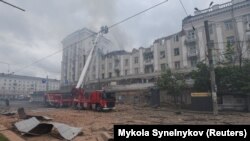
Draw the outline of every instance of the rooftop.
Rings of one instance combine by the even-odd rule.
[[[0,78],[8,78],[19,79],[34,80],[43,80],[47,78],[36,77],[28,76],[16,75],[10,74],[0,73]],[[49,79],[47,80],[54,81],[58,81],[60,80],[54,79]]]
[[[221,4],[216,4],[209,8],[201,10],[197,10],[194,12],[194,16],[191,16],[191,15],[183,19],[183,24],[186,24],[203,19],[209,17],[215,16],[216,15],[223,14],[232,10],[233,9],[235,10],[247,7],[250,7],[250,0],[232,0],[232,1]]]

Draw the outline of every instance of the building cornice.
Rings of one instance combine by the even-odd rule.
[[[229,2],[222,4],[215,5],[216,8],[214,8],[214,7],[202,10],[196,13],[197,14],[193,16],[189,16],[183,19],[183,25],[188,24],[199,21],[200,20],[204,20],[204,19],[209,17],[209,18],[224,14],[233,10],[237,10],[248,7],[250,8],[250,0],[248,0],[234,4],[231,2]]]

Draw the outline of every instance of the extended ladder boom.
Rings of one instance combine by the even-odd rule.
[[[101,26],[101,31],[99,32],[98,33],[95,40],[94,45],[91,49],[91,50],[87,58],[86,63],[84,66],[83,70],[82,71],[80,77],[76,86],[77,89],[80,88],[84,80],[88,69],[90,65],[91,61],[93,57],[93,52],[94,54],[95,49],[97,46],[99,37],[103,35],[101,34],[105,34],[108,33],[108,27],[106,26],[102,27]]]

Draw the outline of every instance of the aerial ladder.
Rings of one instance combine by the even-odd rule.
[[[86,108],[90,108],[95,109],[99,111],[104,110],[109,110],[113,109],[115,105],[115,101],[114,94],[113,92],[106,92],[103,90],[93,90],[89,92],[84,88],[84,84],[86,80],[86,76],[88,72],[88,70],[92,62],[93,58],[94,55],[97,49],[98,42],[99,40],[103,35],[108,33],[108,27],[106,26],[102,26],[100,32],[97,33],[94,43],[93,47],[92,47],[88,56],[86,62],[82,71],[79,79],[75,88],[72,89],[73,101],[73,107],[82,109]]]
[[[82,71],[80,77],[76,86],[76,89],[80,89],[79,88],[83,87],[84,82],[87,72],[88,69],[91,63],[93,58],[94,52],[96,52],[97,44],[98,46],[98,41],[101,36],[103,36],[103,34],[107,34],[108,32],[108,27],[106,26],[102,26],[101,29],[101,31],[97,33],[97,35],[95,39],[93,47],[92,47],[88,56],[86,62]]]

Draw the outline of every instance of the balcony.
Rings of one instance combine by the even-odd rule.
[[[153,64],[154,62],[154,60],[152,59],[146,59],[145,61],[144,59],[144,64],[148,65],[149,64]]]
[[[186,46],[191,45],[197,44],[195,43],[197,42],[195,37],[187,37],[185,40],[185,44]]]
[[[114,69],[116,71],[120,71],[120,64],[119,66],[115,66]]]
[[[191,50],[193,51],[188,51],[187,53],[187,57],[190,58],[194,57],[198,57],[199,53],[197,50]]]
[[[145,65],[146,64],[152,64],[154,59],[154,56],[153,51],[146,51],[148,52],[144,52],[143,57]]]

